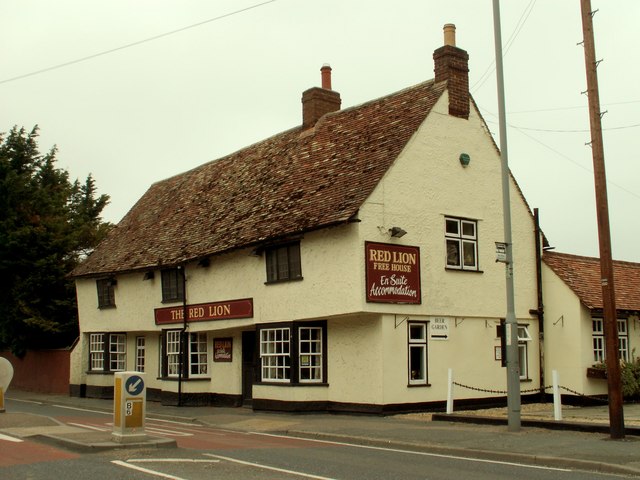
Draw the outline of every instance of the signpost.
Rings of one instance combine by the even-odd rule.
[[[120,443],[130,443],[144,440],[147,438],[144,427],[146,411],[146,387],[144,378],[146,374],[138,372],[116,372],[114,382],[114,423],[112,435],[113,440]]]

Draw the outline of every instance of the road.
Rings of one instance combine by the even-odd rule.
[[[465,478],[473,479],[570,480],[585,479],[585,472],[540,467],[398,449],[296,438],[283,435],[229,431],[195,424],[186,421],[149,418],[146,425],[148,434],[176,438],[178,449],[111,450],[97,453],[80,454],[26,440],[20,441],[0,434],[0,477],[4,480],[48,480],[54,478],[69,480],[131,479],[218,480],[240,479],[255,480],[275,479],[360,480],[420,479],[437,480]],[[7,409],[13,412],[35,413],[51,417],[66,424],[87,429],[110,431],[112,427],[111,413],[66,407],[8,400]],[[621,477],[589,473],[588,479],[612,479]]]

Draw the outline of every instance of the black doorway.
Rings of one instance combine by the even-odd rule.
[[[255,380],[256,362],[257,358],[256,351],[256,331],[244,331],[242,334],[242,401],[244,406],[250,406],[252,402],[252,388]]]

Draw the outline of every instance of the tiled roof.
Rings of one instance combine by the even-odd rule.
[[[222,158],[152,185],[130,211],[88,258],[74,270],[73,276],[92,276],[153,268],[162,265],[174,265],[212,255],[258,244],[265,241],[346,222],[354,216],[428,114],[446,87],[446,82],[436,83],[429,81],[365,104],[325,115],[310,129],[294,128]]]
[[[600,258],[587,257],[551,252],[545,252],[543,258],[544,262],[573,290],[584,305],[591,309],[602,309],[603,305],[600,266]],[[640,263],[613,261],[614,275],[615,300],[617,310],[640,311]]]

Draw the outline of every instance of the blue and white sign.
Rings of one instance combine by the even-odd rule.
[[[140,395],[144,388],[144,381],[139,375],[133,375],[126,379],[125,388],[126,392],[130,395]]]

